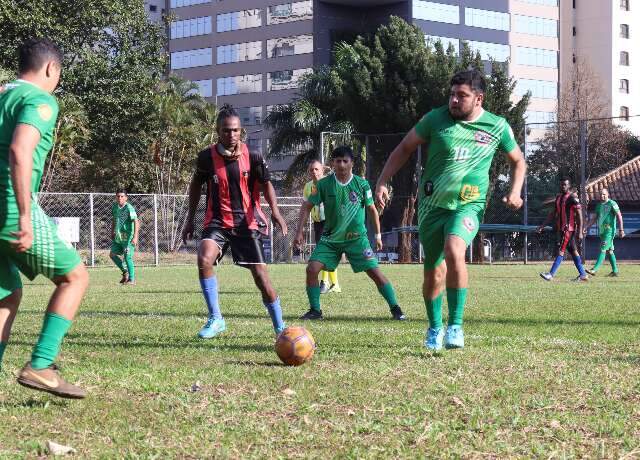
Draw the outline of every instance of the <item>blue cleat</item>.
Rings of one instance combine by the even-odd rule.
[[[224,319],[216,319],[212,317],[209,317],[206,323],[199,332],[198,335],[200,338],[207,339],[212,338],[220,334],[226,330],[226,325]]]
[[[426,348],[432,351],[440,351],[443,347],[444,332],[442,328],[438,328],[436,329],[432,328],[428,328],[426,338],[424,343]]]
[[[461,326],[457,325],[451,325],[447,327],[444,341],[445,345],[445,348],[449,349],[464,348],[464,334]]]

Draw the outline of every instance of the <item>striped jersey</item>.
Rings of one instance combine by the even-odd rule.
[[[557,194],[554,205],[554,213],[556,230],[560,232],[576,231],[576,212],[580,212],[581,206],[577,197],[570,192],[563,194]]]

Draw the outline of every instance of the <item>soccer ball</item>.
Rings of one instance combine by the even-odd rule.
[[[310,333],[303,327],[287,327],[278,337],[276,341],[275,348],[277,354],[283,363],[292,366],[298,366],[308,361],[313,357],[316,347],[315,341]]]

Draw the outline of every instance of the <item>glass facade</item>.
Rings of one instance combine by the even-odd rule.
[[[313,19],[313,1],[308,1],[294,2],[281,4],[268,7],[267,18],[267,24],[270,25],[305,20]]]
[[[446,37],[443,36],[425,35],[425,42],[428,46],[434,44],[438,41],[440,41],[442,45],[445,53],[450,45],[454,46],[455,54],[459,56],[459,47],[460,49],[459,39]]]
[[[207,80],[202,80],[194,81],[192,82],[199,86],[198,87],[195,91],[199,93],[201,96],[206,97],[212,97],[213,94],[212,89],[212,81],[213,80],[209,79]]]
[[[253,106],[249,107],[241,107],[236,109],[240,116],[241,121],[243,125],[247,126],[260,125],[262,122],[262,112],[263,114],[262,106]]]
[[[272,91],[297,88],[299,80],[302,76],[313,70],[306,67],[306,69],[298,69],[269,72],[267,78],[267,91]]]
[[[274,58],[302,54],[313,53],[313,36],[309,34],[310,35],[302,35],[278,38],[267,40],[267,54],[269,58]]]
[[[558,38],[558,24],[557,20],[538,17],[519,15],[515,15],[515,32],[526,34],[541,36]]]
[[[211,0],[171,0],[170,3],[170,8],[176,8],[180,7],[196,5],[200,4],[211,3]]]
[[[498,12],[494,11],[471,8],[465,8],[465,25],[475,27],[506,31],[510,31],[510,17],[509,13]]]
[[[227,45],[217,47],[217,64],[223,64],[228,63],[248,61],[260,59],[262,58],[262,41],[256,41],[254,42],[250,42]]]
[[[221,96],[239,94],[262,92],[262,74],[250,74],[248,75],[243,75],[219,78],[217,80],[217,95]]]
[[[217,32],[223,32],[258,27],[262,26],[262,9],[251,9],[242,11],[220,14],[217,15]]]
[[[468,45],[473,52],[479,52],[483,60],[487,60],[494,59],[495,61],[502,62],[507,61],[510,57],[510,46],[508,45],[477,41],[467,41]]]
[[[171,53],[171,68],[172,70],[212,65],[212,48],[204,48],[202,49],[190,50]]]
[[[556,121],[556,112],[534,111],[526,111],[525,114],[526,123],[551,123]]]
[[[518,96],[522,96],[529,92],[531,93],[531,97],[545,99],[558,99],[558,83],[555,81],[538,80],[528,79],[519,79],[516,83],[515,91]]]
[[[522,65],[552,68],[557,68],[558,64],[558,52],[554,50],[522,47],[517,47],[516,52],[516,64]]]
[[[185,38],[195,36],[210,34],[212,31],[212,19],[210,15],[205,17],[202,17],[184,20],[173,21],[170,26],[170,35],[171,39]]]
[[[620,54],[620,65],[627,66],[629,66],[630,59],[629,58],[629,53],[625,51],[621,51]]]
[[[459,6],[420,0],[414,0],[412,14],[414,19],[420,19],[430,21],[447,23],[452,24],[460,24],[460,15]]]

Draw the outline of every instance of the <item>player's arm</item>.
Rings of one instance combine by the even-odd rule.
[[[622,215],[620,210],[618,209],[616,213],[616,218],[618,223],[619,231],[619,236],[620,238],[624,238],[625,234],[623,226],[623,220]]]
[[[280,213],[277,203],[277,198],[275,190],[273,186],[270,181],[268,181],[262,184],[262,189],[264,197],[268,204],[271,209],[271,215],[272,221],[280,227],[283,235],[287,235],[288,230],[286,222]]]
[[[547,224],[552,223],[555,217],[555,209],[552,209],[548,214],[542,224],[538,227],[537,232],[540,233],[543,231]]]
[[[40,131],[33,126],[26,124],[19,123],[15,129],[9,149],[9,158],[11,178],[19,214],[19,226],[18,231],[12,234],[17,238],[10,243],[17,252],[26,252],[33,244],[33,231],[31,217],[31,185],[33,161],[33,153],[40,140]]]
[[[202,186],[204,184],[212,166],[207,156],[209,151],[207,149],[199,154],[196,169],[188,189],[188,211],[186,221],[182,233],[183,242],[186,244],[188,240],[193,238],[195,213],[201,198]]]
[[[294,239],[294,247],[301,248],[304,238],[304,229],[308,221],[311,209],[313,208],[314,204],[309,201],[305,200],[301,205],[299,213],[298,226],[296,231],[296,235]]]
[[[577,223],[576,234],[579,240],[583,239],[583,235],[584,221],[581,205],[577,204],[574,211],[576,216]]]
[[[526,162],[520,148],[517,146],[507,154],[507,159],[510,164],[511,170],[511,188],[509,194],[503,198],[503,202],[510,208],[516,210],[521,208],[523,204],[523,199],[521,198],[521,194],[527,167],[526,166]]]
[[[381,235],[381,229],[379,217],[379,214],[374,203],[366,207],[367,212],[369,220],[373,224],[375,235],[374,235],[376,250],[378,251],[382,250],[383,247]]]
[[[132,241],[133,246],[137,247],[138,245],[138,238],[139,234],[140,222],[138,218],[136,218],[132,220],[132,221],[134,228],[133,236]]]
[[[384,209],[389,196],[387,185],[388,182],[410,158],[419,146],[426,141],[418,135],[414,127],[405,136],[392,152],[385,164],[376,184],[375,195],[375,203],[380,209]]]

